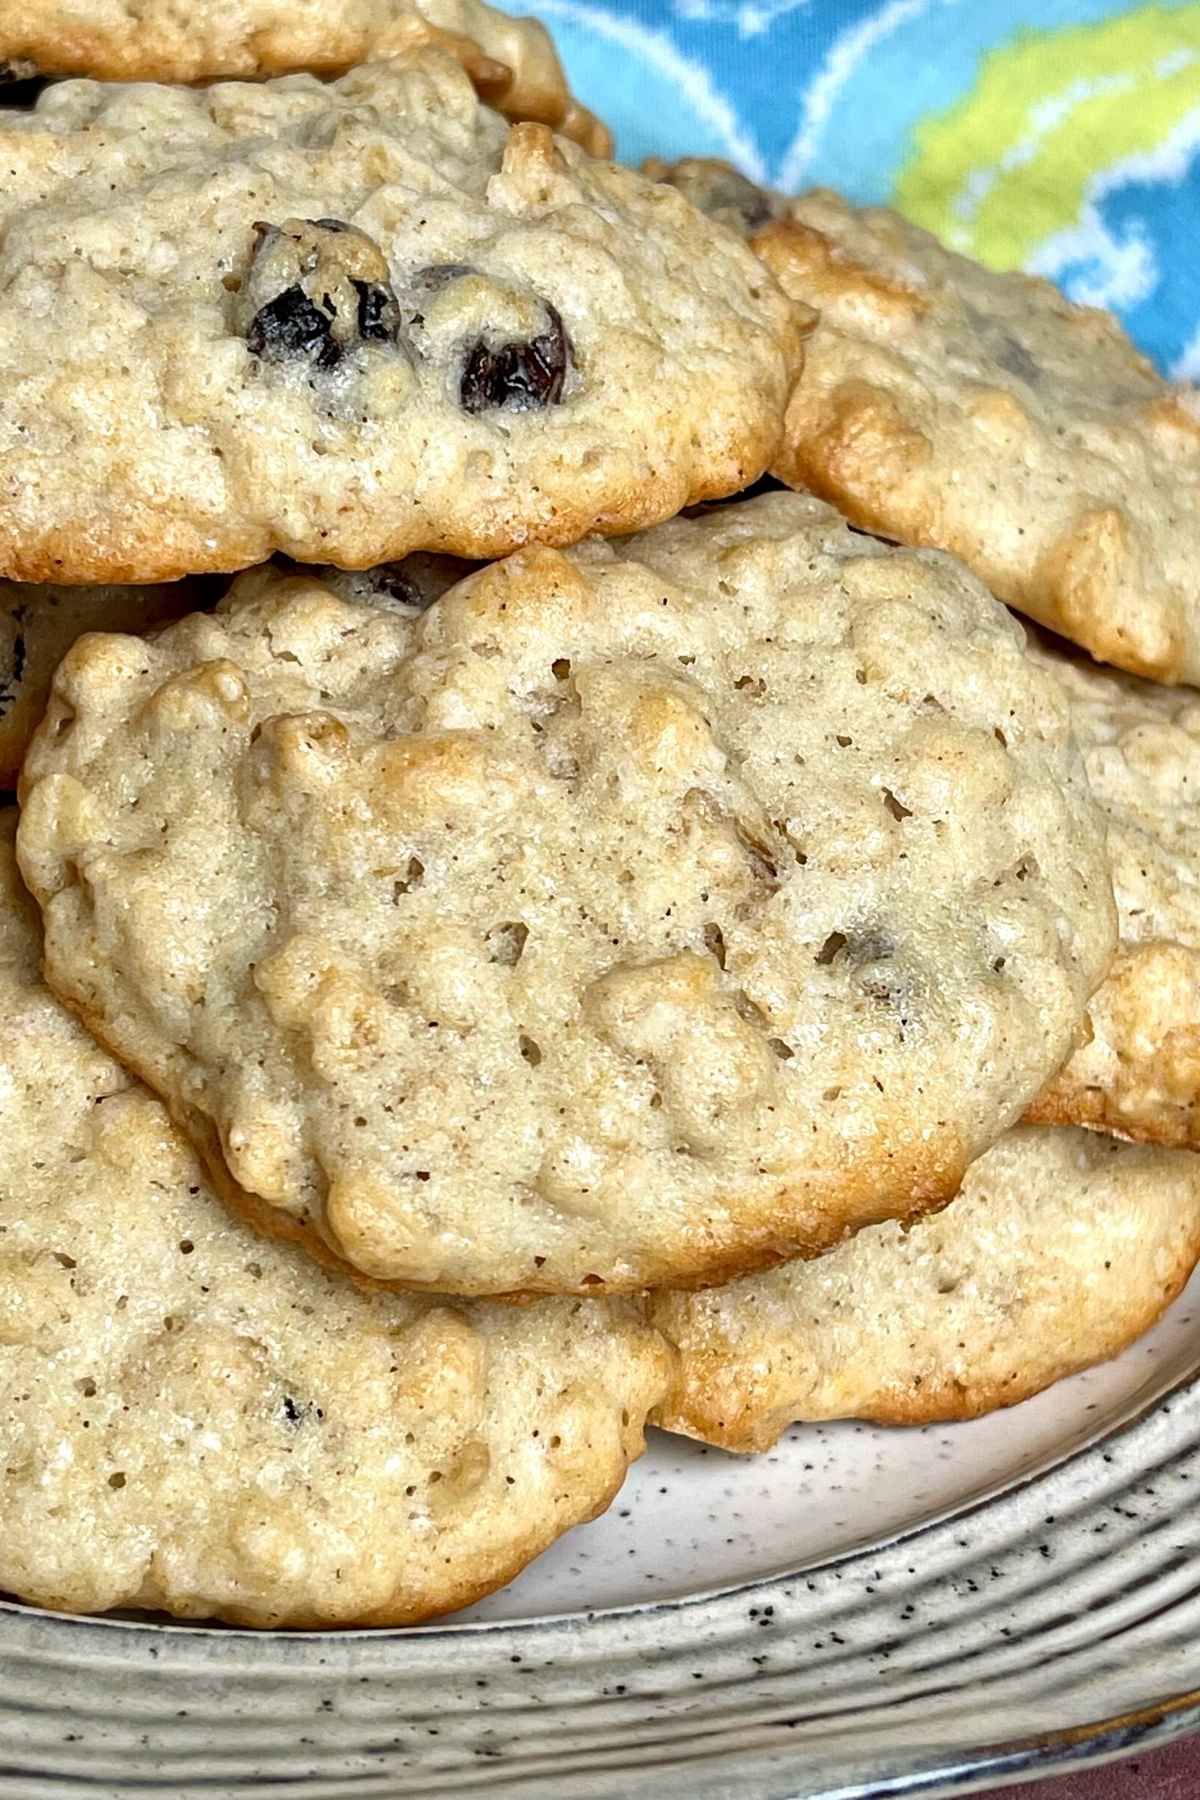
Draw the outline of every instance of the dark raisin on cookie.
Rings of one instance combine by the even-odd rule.
[[[389,293],[379,286],[356,280],[352,284],[358,296],[357,315],[359,336],[365,341],[369,340],[387,342],[395,336],[395,305]]]
[[[460,384],[460,402],[464,411],[472,415],[495,409],[521,412],[543,408],[560,402],[572,350],[559,312],[547,302],[545,307],[550,329],[526,341],[509,342],[494,347],[482,338],[469,350]]]
[[[319,367],[331,368],[340,361],[343,353],[341,345],[330,335],[334,316],[319,309],[298,285],[293,285],[259,309],[252,319],[247,335],[247,345],[253,355],[275,361],[310,355]]]
[[[488,330],[488,314],[493,304],[505,298],[505,283],[466,263],[431,264],[415,272],[407,286],[403,330],[413,333],[412,346],[419,357],[424,355],[422,327],[426,327],[428,310],[450,285],[477,276],[485,298],[485,311],[475,330],[481,332],[467,349],[459,384],[459,401],[464,411],[473,416],[489,410],[530,411],[559,403],[572,361],[572,348],[558,310],[547,301],[539,300],[534,305],[545,317],[546,328],[534,334],[497,341],[504,327],[497,322]]]
[[[399,327],[399,311],[383,252],[365,233],[343,221],[290,219],[278,225],[256,223],[257,239],[243,288],[240,308],[247,345],[252,354],[271,362],[306,360],[323,371],[336,367],[345,356],[364,343],[395,343]]]
[[[428,603],[417,583],[406,571],[402,561],[377,565],[367,572],[373,592],[400,606],[423,611]]]
[[[715,159],[685,158],[674,164],[650,157],[643,166],[643,173],[673,187],[701,212],[736,231],[751,236],[781,214],[782,207],[778,198],[749,179],[731,165]]]
[[[423,612],[446,592],[482,565],[476,562],[437,553],[414,552],[401,561],[382,564],[363,572],[372,585],[376,597]]]
[[[711,216],[726,220],[735,219],[749,235],[759,230],[775,217],[777,208],[769,194],[732,167],[720,171],[703,197],[702,209]]]

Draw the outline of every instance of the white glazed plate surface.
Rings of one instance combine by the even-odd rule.
[[[1200,1719],[1200,1409],[1200,1277],[1157,1328],[1122,1357],[1010,1411],[968,1424],[914,1431],[852,1425],[794,1428],[771,1454],[744,1460],[657,1433],[608,1515],[569,1536],[504,1592],[451,1621],[408,1633],[267,1634],[133,1621],[77,1621],[0,1602],[0,1793],[21,1800],[110,1795],[359,1797],[491,1793],[789,1800],[964,1792],[1175,1735]]]

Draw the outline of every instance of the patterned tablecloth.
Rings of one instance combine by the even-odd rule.
[[[552,28],[578,91],[613,127],[622,159],[690,153],[725,156],[754,176],[791,190],[823,181],[860,200],[889,202],[967,252],[997,267],[1020,265],[1050,275],[1074,297],[1116,309],[1137,341],[1170,373],[1200,377],[1200,268],[1196,229],[1200,199],[1200,5],[1192,0],[1127,5],[1120,0],[504,0],[511,10],[537,12]]]
[[[1200,379],[1200,5],[1191,0],[1125,5],[1121,0],[503,0],[510,10],[537,12],[553,29],[577,92],[612,125],[622,159],[692,153],[727,157],[753,176],[788,190],[827,182],[858,200],[891,203],[956,246],[998,268],[1020,266],[1054,277],[1073,298],[1114,308],[1140,346],[1170,374]],[[1002,1790],[1006,1800],[1200,1800],[1200,1741],[1052,1782]]]

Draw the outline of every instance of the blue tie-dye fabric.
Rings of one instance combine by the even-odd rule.
[[[614,128],[619,156],[704,154],[728,157],[753,176],[791,190],[821,181],[856,199],[890,202],[993,266],[1028,266],[1055,277],[1075,297],[1114,307],[1138,342],[1170,373],[1200,376],[1200,268],[1195,249],[1200,187],[1200,4],[1186,0],[1127,6],[1116,0],[507,0],[510,9],[537,12],[553,30],[576,90]]]

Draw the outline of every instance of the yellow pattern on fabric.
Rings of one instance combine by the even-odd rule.
[[[897,179],[893,201],[903,213],[977,259],[997,268],[1023,266],[1039,243],[1077,220],[1094,175],[1136,154],[1157,149],[1200,103],[1200,5],[1174,9],[1152,4],[1094,25],[1047,31],[1026,31],[984,58],[974,90],[945,113],[923,121],[914,132],[914,153]]]

